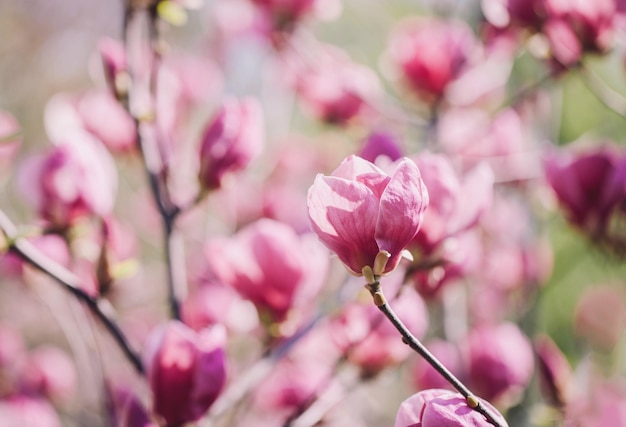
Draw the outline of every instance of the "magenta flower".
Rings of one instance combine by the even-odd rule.
[[[54,226],[65,227],[73,223],[77,218],[91,215],[106,216],[113,210],[117,185],[117,173],[114,161],[103,145],[88,134],[77,130],[43,156],[32,158],[24,164],[19,176],[21,189],[32,201],[38,209],[40,215]]]
[[[626,188],[624,184],[623,169],[626,162],[620,160],[619,156],[609,146],[595,150],[581,153],[555,153],[549,156],[545,163],[545,169],[546,177],[566,215],[569,221],[595,238],[603,238],[607,233],[611,216],[620,203],[626,198]]]
[[[153,409],[156,414],[164,419],[167,425],[178,426],[198,419],[206,412],[216,399],[224,386],[226,378],[225,355],[224,349],[226,337],[224,328],[218,325],[203,330],[197,333],[179,321],[171,321],[152,332],[144,349],[144,360],[147,376],[153,397]]]
[[[457,21],[448,21],[424,18],[409,20],[396,30],[391,41],[389,51],[391,59],[400,71],[402,76],[414,91],[424,99],[433,101],[443,96],[449,84],[459,76],[468,62],[476,45],[476,40],[470,28],[464,23]]]
[[[239,101],[234,99],[227,99],[206,128],[200,149],[200,168],[199,177],[201,185],[208,189],[216,189],[220,187],[226,174],[244,169],[255,158],[261,153],[264,141],[262,110],[257,101],[251,98]]]
[[[468,336],[463,350],[467,352],[470,386],[479,395],[490,401],[498,399],[502,404],[510,405],[515,402],[529,382],[533,373],[534,365],[534,357],[530,341],[517,325],[506,322],[495,325],[483,325],[471,330]]]
[[[398,264],[403,251],[419,231],[425,211],[428,205],[428,193],[415,163],[407,158],[400,159],[395,165],[395,170],[389,175],[371,163],[359,157],[352,155],[345,159],[335,171],[329,176],[318,175],[308,193],[308,208],[312,227],[324,244],[337,255],[350,271],[357,275],[361,275],[364,267],[370,267],[375,275],[390,273]],[[388,258],[385,265],[378,253],[385,253]]]
[[[401,404],[396,417],[394,427],[487,427],[492,426],[483,415],[469,407],[461,394],[452,391],[439,389],[431,389],[418,392],[407,399]],[[504,426],[508,425],[505,420],[492,405],[485,401],[480,401],[495,414],[499,423]]]
[[[328,265],[328,254],[311,233],[300,236],[289,226],[274,220],[263,218],[247,226],[231,238],[213,239],[207,243],[206,250],[207,258],[211,271],[218,280],[233,287],[244,297],[254,304],[264,320],[279,323],[285,321],[294,307],[299,306],[296,315],[300,316],[311,307],[310,300],[316,295],[323,285]]]

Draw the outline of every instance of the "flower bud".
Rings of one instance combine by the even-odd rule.
[[[249,98],[240,101],[232,99],[227,99],[205,130],[200,149],[200,164],[199,179],[202,186],[209,190],[220,188],[225,175],[245,168],[261,153],[264,142],[262,109],[256,100]]]
[[[428,193],[415,163],[407,158],[400,159],[395,165],[395,170],[389,175],[371,163],[359,157],[352,155],[345,159],[337,169],[329,176],[318,175],[308,193],[308,209],[312,227],[320,239],[331,251],[335,252],[350,271],[357,275],[361,275],[364,267],[374,269],[376,258],[380,252],[386,251],[391,255],[381,272],[373,271],[377,274],[385,274],[390,272],[398,265],[403,251],[419,231],[429,201]]]
[[[153,411],[169,425],[178,426],[198,419],[206,412],[216,399],[224,386],[226,378],[225,357],[225,330],[219,325],[196,332],[178,321],[171,321],[153,331],[149,338],[144,351],[144,361],[153,399]]]

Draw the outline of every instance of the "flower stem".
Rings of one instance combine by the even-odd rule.
[[[440,374],[465,398],[469,407],[482,414],[487,420],[491,424],[497,427],[504,427],[497,419],[494,413],[490,410],[457,378],[412,334],[391,308],[384,295],[378,277],[373,281],[365,285],[378,308],[400,333],[404,342],[422,357]]]
[[[8,247],[25,261],[46,274],[60,284],[69,292],[88,307],[111,335],[138,373],[143,375],[144,371],[140,356],[131,348],[126,337],[113,317],[113,309],[106,299],[93,297],[80,288],[80,279],[71,272],[42,253],[27,240],[20,236],[16,227],[1,209],[0,211],[0,228],[8,240]]]

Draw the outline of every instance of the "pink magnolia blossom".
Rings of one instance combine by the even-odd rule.
[[[547,19],[543,27],[543,31],[548,38],[553,56],[562,65],[569,66],[578,62],[583,52],[587,51],[600,52],[606,52],[613,42],[616,11],[616,4],[614,0],[600,0],[592,2],[588,2],[581,0],[574,1],[552,0],[545,0],[544,3]]]
[[[114,94],[121,90],[128,90],[128,87],[124,87],[125,83],[121,81],[121,75],[127,72],[127,68],[126,51],[123,45],[120,41],[106,37],[102,37],[98,43],[98,49],[102,62],[105,79]]]
[[[402,157],[402,152],[398,142],[392,134],[384,131],[373,131],[366,138],[359,154],[359,156],[368,161],[374,163],[379,156],[382,156],[386,157],[392,161],[395,161]]]
[[[316,0],[252,0],[263,13],[267,15],[276,29],[281,30],[290,30],[293,25],[299,20],[314,9]]]
[[[38,348],[28,354],[23,363],[19,380],[23,390],[32,393],[38,394],[47,398],[55,402],[69,402],[75,393],[77,384],[77,373],[73,362],[66,353],[56,347],[47,346]]]
[[[84,128],[103,142],[105,146],[115,153],[130,151],[135,147],[137,132],[135,123],[130,115],[114,97],[108,92],[101,90],[92,90],[81,95],[78,99],[76,107]]]
[[[293,84],[305,107],[311,114],[319,119],[332,124],[343,125],[365,112],[368,105],[380,92],[380,84],[375,74],[367,67],[353,62],[345,52],[328,46],[320,46],[321,54],[315,58],[315,62],[304,63],[296,56],[291,57],[289,72],[294,75]]]
[[[107,150],[100,143],[88,134],[76,131],[72,136],[67,136],[63,143],[52,148],[44,155],[38,158],[32,158],[22,167],[20,179],[21,188],[36,206],[41,216],[55,226],[64,227],[69,225],[78,218],[89,215],[105,216],[111,213],[114,205],[117,182],[117,174],[114,162]]]
[[[528,384],[532,375],[534,367],[534,357],[530,341],[514,323],[502,323],[495,325],[482,325],[471,330],[463,346],[468,358],[469,380],[469,386],[476,394],[490,401],[497,399],[504,404],[510,404],[520,397],[519,395]]]
[[[487,165],[482,164],[475,167],[462,177],[457,174],[446,156],[424,152],[415,157],[414,160],[421,172],[422,179],[429,190],[429,210],[425,213],[421,231],[416,236],[416,240],[424,252],[430,252],[445,239],[456,235],[467,230],[477,224],[482,214],[490,208],[492,203],[494,178],[493,173]]]
[[[483,415],[469,407],[464,397],[457,392],[439,389],[427,389],[419,392],[406,399],[399,407],[395,422],[394,427],[488,427],[492,425]],[[491,404],[485,401],[481,401],[497,418],[498,422],[503,426],[508,426],[506,421]]]
[[[18,395],[6,399],[0,400],[0,427],[28,426],[29,427],[61,427],[61,421],[53,406],[47,400],[39,398],[22,395]]]
[[[177,321],[171,321],[153,331],[149,337],[144,350],[144,360],[147,377],[152,393],[153,411],[169,425],[176,426],[196,420],[204,414],[217,398],[226,381],[225,341],[226,337],[224,328],[218,325],[196,332]]]
[[[548,182],[552,188],[569,221],[595,238],[601,238],[606,236],[611,215],[618,206],[626,197],[625,175],[622,169],[626,170],[626,160],[620,163],[618,154],[608,146],[582,152],[558,152],[549,154],[545,162],[545,171]]]
[[[394,33],[390,42],[389,51],[391,60],[408,84],[419,96],[429,101],[435,101],[443,96],[448,85],[459,76],[470,59],[477,42],[471,30],[465,23],[458,21],[446,21],[434,18],[423,18],[410,20],[402,24]]]
[[[310,301],[320,290],[324,282],[328,265],[328,258],[325,250],[310,233],[306,235],[298,236],[291,227],[280,222],[263,218],[245,227],[232,238],[218,238],[210,240],[206,246],[206,254],[211,272],[222,282],[233,287],[245,298],[251,301],[257,308],[262,318],[270,323],[279,323],[285,321],[294,307],[299,307],[297,315],[301,316],[312,308]]]
[[[312,227],[323,243],[338,256],[351,272],[359,276],[366,266],[371,268],[375,274],[385,274],[390,272],[398,265],[403,251],[419,231],[428,203],[428,193],[415,163],[407,158],[400,159],[395,165],[394,171],[389,175],[371,163],[357,156],[352,155],[346,158],[330,176],[318,175],[308,192],[308,208]],[[374,263],[380,251],[386,251],[389,255],[386,265],[381,268]]]
[[[261,153],[264,141],[263,120],[261,107],[256,100],[249,98],[239,101],[231,98],[224,101],[220,109],[209,123],[204,133],[200,149],[200,166],[199,177],[201,185],[207,189],[216,189],[220,187],[225,176],[229,173],[238,171],[248,166],[252,160]]]

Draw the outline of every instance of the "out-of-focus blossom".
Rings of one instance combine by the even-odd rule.
[[[399,407],[395,422],[394,427],[488,427],[492,425],[483,415],[469,407],[464,397],[457,392],[439,389],[431,389],[418,392],[404,401]],[[489,402],[481,401],[497,418],[498,422],[503,426],[509,426],[504,418]]]
[[[579,298],[574,315],[574,329],[575,333],[587,339],[590,344],[596,349],[609,352],[613,350],[623,336],[626,325],[626,306],[624,293],[617,287],[605,285],[587,288]]]
[[[262,12],[267,15],[275,29],[282,30],[291,30],[294,24],[307,14],[311,12],[314,8],[316,0],[252,0]]]
[[[132,391],[127,388],[117,386],[109,387],[109,391],[111,401],[110,410],[110,418],[113,422],[113,427],[157,427],[157,424],[152,422],[147,412],[137,397]]]
[[[257,314],[254,308],[249,302],[242,300],[241,296],[231,287],[214,281],[200,284],[194,291],[192,291],[182,304],[182,318],[185,324],[197,331],[214,324],[221,323],[230,330],[242,332],[248,332],[258,326]]]
[[[325,245],[338,256],[352,273],[359,275],[366,266],[371,267],[375,275],[390,273],[398,264],[403,251],[419,231],[428,203],[428,193],[415,163],[407,158],[400,159],[395,165],[394,171],[389,175],[371,163],[357,156],[352,155],[346,158],[330,176],[318,175],[308,193],[308,207],[313,229]],[[375,264],[376,257],[384,250],[390,255],[388,261],[381,267]]]
[[[469,375],[469,386],[476,394],[490,401],[498,401],[506,405],[510,405],[520,398],[521,391],[525,389],[533,373],[534,365],[534,357],[530,341],[515,324],[507,322],[495,325],[483,325],[472,329],[465,342],[466,349],[461,351],[467,351]]]
[[[152,332],[146,344],[143,357],[147,376],[152,393],[153,411],[169,425],[176,426],[199,419],[213,403],[221,392],[226,380],[225,340],[226,336],[224,328],[218,325],[196,332],[177,321],[171,321]]]
[[[626,169],[626,160],[620,163],[617,153],[608,147],[602,147],[580,153],[568,152],[558,152],[549,154],[545,162],[545,169],[546,177],[566,215],[567,219],[573,224],[590,235],[593,239],[600,239],[608,237],[608,231],[612,214],[626,198],[626,175],[620,168]]]
[[[441,116],[438,139],[453,162],[459,162],[464,171],[480,163],[487,163],[494,173],[496,182],[507,182],[524,180],[540,176],[541,172],[539,150],[533,146],[527,130],[528,125],[524,121],[520,113],[512,109],[506,109],[493,118],[483,111],[476,109],[459,108],[450,110]]]
[[[535,339],[534,344],[537,357],[537,362],[538,376],[542,393],[545,399],[551,404],[562,407],[567,403],[567,392],[572,376],[572,370],[565,356],[556,345],[548,336],[542,335]]]
[[[299,236],[289,226],[273,220],[263,218],[245,227],[231,238],[218,238],[210,240],[206,247],[207,260],[211,271],[220,281],[233,287],[245,298],[251,301],[257,308],[262,319],[268,324],[284,322],[293,308],[298,307],[300,316],[312,309],[311,300],[320,290],[324,282],[328,265],[327,253],[311,234]]]
[[[220,109],[209,123],[204,133],[200,149],[200,166],[199,177],[201,185],[208,190],[220,188],[224,177],[229,173],[240,171],[248,166],[252,160],[260,154],[263,148],[264,139],[263,118],[261,107],[256,100],[249,98],[238,100],[230,98],[224,101]]]
[[[564,425],[568,425],[590,427],[601,427],[605,426],[620,427],[626,427],[626,388],[623,383],[600,381],[596,381],[591,384],[587,384],[579,391],[579,395],[572,399],[567,406],[565,410],[565,421]]]
[[[14,328],[4,324],[0,324],[0,371],[10,367],[12,365],[19,360],[25,351],[25,345],[22,336]]]
[[[493,189],[494,177],[489,167],[483,164],[472,169],[461,178],[456,173],[448,159],[442,155],[425,152],[414,158],[426,186],[429,190],[429,207],[424,216],[421,231],[416,236],[416,241],[424,253],[428,253],[435,249],[445,239],[465,231],[478,223],[481,215],[491,207],[493,196]]]
[[[402,157],[402,151],[395,137],[389,133],[384,131],[374,131],[368,135],[360,152],[359,156],[368,161],[374,164],[379,156],[383,156],[392,161],[395,161]]]
[[[77,110],[83,125],[86,130],[94,135],[108,147],[113,153],[126,152],[134,148],[137,136],[136,126],[132,118],[117,100],[108,92],[99,90],[92,90],[79,97],[77,105]]]
[[[29,427],[61,427],[61,422],[58,415],[52,405],[44,399],[22,395],[18,395],[5,400],[0,400],[0,427],[28,426]]]
[[[606,52],[613,42],[616,11],[616,5],[615,0],[600,0],[592,2],[578,1],[546,0],[544,3],[547,19],[543,27],[543,31],[548,39],[553,56],[561,65],[570,66],[578,62],[583,52]]]
[[[85,133],[76,132],[42,156],[37,158],[33,157],[21,167],[20,178],[21,189],[26,197],[31,199],[42,218],[50,222],[53,226],[66,227],[78,218],[88,215],[106,216],[111,213],[114,205],[117,182],[117,175],[114,162],[107,150],[96,139]]]
[[[44,346],[31,351],[25,359],[21,367],[19,380],[22,390],[40,395],[49,399],[54,402],[69,402],[74,395],[76,390],[77,378],[77,373],[73,362],[66,353],[56,347]]]
[[[539,28],[541,24],[541,17],[538,13],[540,4],[540,0],[481,0],[481,6],[484,16],[490,24],[498,28],[516,27],[529,28]]]
[[[324,50],[315,58],[315,62],[303,63],[294,55],[288,63],[290,69],[288,71],[292,76],[294,86],[305,106],[313,116],[328,123],[341,125],[345,124],[363,112],[367,107],[380,92],[380,84],[375,74],[370,68],[354,63],[343,51],[327,46],[320,46],[319,50]]]
[[[434,18],[413,19],[403,23],[394,33],[390,42],[389,49],[390,59],[399,70],[406,83],[421,97],[427,101],[435,101],[442,98],[449,84],[459,76],[470,59],[477,43],[472,31],[465,23],[458,21],[446,21]]]

